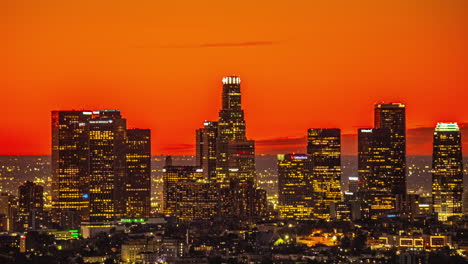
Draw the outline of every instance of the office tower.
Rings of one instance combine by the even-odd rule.
[[[127,129],[127,136],[126,167],[126,195],[127,199],[126,204],[126,218],[148,218],[150,215],[151,181],[151,133],[149,129]]]
[[[319,210],[315,210],[315,215],[320,218],[325,219],[329,219],[329,207],[331,203],[336,203],[341,201],[341,146],[340,129],[308,129],[308,138],[307,153],[312,156],[313,160],[313,177],[312,177],[314,197],[317,209],[322,208]]]
[[[126,120],[122,118],[120,110],[99,110],[97,111],[52,111],[52,206],[53,220],[64,228],[76,228],[84,221],[98,222],[115,220],[125,215],[127,201],[126,188],[128,187],[132,196],[129,202],[131,214],[139,214],[148,211],[147,201],[143,202],[144,197],[149,188],[148,181],[148,175],[150,171],[148,153],[150,147],[149,130],[131,130],[127,138]],[[127,178],[127,171],[133,175]],[[141,206],[144,202],[146,207]]]
[[[359,177],[348,177],[348,189],[350,193],[356,194],[358,192],[359,188]]]
[[[183,181],[179,182],[174,185],[174,196],[169,196],[174,198],[174,206],[175,204],[173,215],[182,221],[206,221],[212,219],[217,213],[219,197],[219,190],[216,183],[192,180]]]
[[[9,193],[2,192],[1,194],[0,192],[0,231],[12,231],[15,229],[14,226],[14,222],[16,221],[17,215],[17,201],[16,197]]]
[[[392,150],[391,141],[388,140],[391,134],[390,129],[358,129],[358,168],[359,178],[361,183],[359,187],[359,193],[370,208],[370,216],[375,219],[395,209],[395,196],[393,192],[393,187],[390,183],[393,176],[394,169],[393,167],[394,163],[390,157]]]
[[[394,195],[406,195],[406,122],[405,105],[400,103],[392,103],[390,104],[376,104],[375,107],[374,127],[377,129],[388,129],[390,134],[386,140],[388,140],[390,145],[390,152],[389,157],[390,161],[389,166],[391,166],[387,180],[387,184],[390,184]]]
[[[196,133],[196,166],[197,166],[203,169],[205,179],[212,180],[216,180],[216,161],[217,159],[216,154],[216,150],[218,130],[218,122],[206,121],[204,123],[204,127],[197,130]]]
[[[20,225],[20,230],[34,230],[43,228],[44,218],[44,207],[43,188],[42,186],[30,181],[28,181],[18,187],[18,221]]]
[[[238,179],[231,179],[228,187],[220,189],[220,212],[223,218],[230,219],[235,219],[239,220],[238,224],[241,226],[246,226],[250,223],[254,222],[267,214],[267,198],[266,191],[255,186],[255,185],[251,180],[245,181]]]
[[[218,131],[217,140],[217,176],[217,180],[221,185],[221,187],[228,187],[231,179],[246,181],[255,181],[255,156],[251,154],[254,153],[254,142],[246,139],[246,126],[244,118],[244,113],[241,106],[240,78],[235,76],[223,77],[222,108],[219,113]]]
[[[229,180],[236,180],[242,182],[250,182],[255,185],[255,177],[256,173],[255,164],[255,145],[253,140],[249,140],[247,141],[237,141],[231,142],[227,145],[228,147],[227,151],[229,164]]]
[[[195,166],[178,166],[166,165],[163,170],[163,195],[164,213],[168,215],[174,215],[176,211],[178,186],[176,184],[183,182],[188,182],[200,180],[203,180],[203,170]],[[172,163],[169,159],[168,163]],[[168,161],[168,159],[165,160]]]
[[[100,115],[89,122],[89,218],[90,222],[96,222],[113,221],[124,216],[126,199],[125,191],[126,169],[126,120],[122,118],[119,111],[108,110],[110,111],[100,111]]]
[[[195,131],[196,139],[196,146],[195,144],[196,150],[196,156],[195,154],[196,161],[195,166],[200,167],[202,167],[203,159],[204,146],[205,144],[203,138],[203,133],[204,128],[200,128]]]
[[[191,221],[210,220],[217,214],[219,202],[219,189],[217,183],[208,181],[204,178],[202,169],[195,166],[165,166],[163,178],[164,206],[164,211],[166,215],[172,215],[176,217],[181,221]]]
[[[432,170],[432,194],[434,210],[438,215],[439,221],[445,221],[452,216],[462,216],[463,175],[462,145],[460,129],[456,123],[438,123],[435,129],[433,145]]]
[[[86,210],[88,206],[88,201],[86,198],[89,169],[89,122],[94,114],[98,116],[99,112],[83,111],[52,111],[52,203],[55,222],[59,222],[63,227],[76,228],[82,220],[87,220]]]
[[[279,203],[278,207],[280,212],[280,216],[284,218],[291,218],[304,220],[309,219],[313,219],[313,216],[315,201],[314,201],[312,180],[313,174],[313,163],[311,155],[301,154],[288,154],[284,155],[278,155],[278,193]]]

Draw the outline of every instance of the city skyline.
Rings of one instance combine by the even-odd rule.
[[[468,1],[425,0],[297,1],[156,1],[152,0],[130,1],[66,1],[46,0],[38,1],[4,1],[0,3],[0,33],[6,41],[0,41],[0,75],[2,124],[0,131],[0,263],[75,264],[83,263],[238,264],[389,263],[401,264],[468,263],[468,122],[467,91],[468,83]]]
[[[257,143],[257,155],[261,154],[274,155],[284,153],[297,153],[306,152],[307,147],[303,144],[307,144],[307,130],[309,127],[304,129],[303,135],[289,136],[282,136],[275,138],[269,138],[257,140],[253,138]],[[458,123],[461,133],[468,133],[468,123],[458,122],[455,120],[444,120],[442,121],[435,121],[434,126],[430,127],[423,127],[407,128],[407,155],[431,155],[433,140],[432,136],[433,130],[437,123],[450,122]],[[178,144],[177,143],[161,144],[165,147],[160,147],[152,142],[151,150],[156,155],[196,156],[196,143],[193,142],[193,132],[197,130],[200,126],[211,121],[206,120],[196,127],[191,131],[192,137],[190,142]],[[343,133],[341,134],[342,146],[342,155],[358,156],[358,133]],[[0,149],[0,155],[51,155],[50,150],[43,153],[42,152],[26,151],[16,149],[12,153],[4,152],[10,150],[6,144],[7,148]],[[362,128],[371,128],[375,121],[371,120],[369,125],[359,126],[355,128],[356,132]],[[369,106],[369,114],[372,118],[372,107],[376,105],[383,104],[383,101]],[[462,145],[468,148],[468,141],[462,139]],[[82,108],[80,109],[73,109],[73,111],[85,111],[90,108]],[[405,103],[398,101],[385,102],[390,104],[394,103]],[[60,111],[65,111],[70,109],[58,110],[54,109],[49,112]],[[142,129],[139,127],[135,127],[130,125],[129,128],[136,129]],[[103,108],[104,112],[110,109],[115,110],[111,108]],[[466,152],[463,152],[463,156],[467,156]],[[333,125],[327,128],[335,128]],[[152,131],[152,133],[157,133],[157,131]],[[221,86],[219,90],[223,90]],[[250,119],[246,116],[246,120]],[[185,135],[187,132],[183,130]]]
[[[194,4],[156,3],[147,0],[139,4],[102,2],[76,5],[45,0],[38,6],[9,1],[2,3],[7,11],[0,29],[7,41],[0,43],[2,59],[0,81],[5,100],[0,109],[5,114],[0,136],[1,154],[50,154],[49,131],[46,125],[50,111],[57,109],[121,109],[130,121],[129,127],[150,128],[154,133],[153,154],[194,154],[193,131],[201,126],[203,119],[215,120],[219,107],[220,77],[236,73],[242,78],[245,95],[244,108],[250,112],[245,121],[250,124],[248,137],[256,140],[259,153],[268,153],[267,149],[281,148],[274,153],[288,153],[297,146],[295,139],[305,137],[304,131],[311,127],[339,127],[344,135],[355,135],[358,128],[372,125],[372,105],[382,102],[402,102],[408,105],[408,154],[430,154],[432,137],[428,132],[439,122],[468,123],[468,111],[459,101],[467,96],[464,87],[468,85],[467,60],[466,13],[468,5],[461,1],[426,1],[425,5],[409,4],[402,0],[380,3],[367,0],[359,4],[302,1],[295,5],[284,5],[279,3],[238,1],[235,5],[210,1]],[[411,139],[412,130],[417,133],[424,129],[426,137]],[[351,153],[349,146],[344,139],[342,153]],[[292,116],[286,109],[300,113]]]

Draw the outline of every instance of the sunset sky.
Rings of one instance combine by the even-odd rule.
[[[217,0],[181,1],[141,0],[129,1],[107,0],[83,0],[79,1],[47,0],[33,1],[0,1],[0,109],[3,113],[0,129],[0,154],[51,154],[50,110],[87,109],[120,109],[131,127],[152,128],[153,154],[194,154],[195,130],[203,125],[204,120],[216,120],[221,104],[221,77],[228,75],[239,75],[242,79],[243,106],[246,116],[248,137],[257,140],[257,153],[280,153],[305,150],[305,136],[307,128],[337,127],[343,129],[343,154],[356,154],[356,130],[360,127],[371,127],[373,122],[373,105],[378,102],[404,102],[407,106],[408,154],[431,154],[432,130],[438,121],[456,121],[463,125],[464,153],[468,153],[468,0],[359,0],[355,1],[321,0],[277,1],[252,0],[224,1]]]

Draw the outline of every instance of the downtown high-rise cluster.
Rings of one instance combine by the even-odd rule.
[[[358,174],[342,178],[341,157],[341,130],[337,128],[312,128],[307,130],[307,153],[301,154],[294,153],[278,155],[278,198],[268,204],[266,191],[258,187],[255,161],[255,142],[246,137],[246,124],[242,104],[241,79],[235,75],[222,78],[222,108],[219,112],[219,120],[205,121],[202,128],[196,130],[196,164],[192,166],[173,165],[171,157],[167,157],[163,172],[162,212],[184,222],[215,220],[237,225],[249,224],[267,217],[302,220],[339,220],[348,221],[400,216],[412,218],[429,213],[436,213],[439,220],[445,221],[454,216],[462,216],[463,172],[460,130],[456,123],[438,123],[434,133],[434,141],[432,179],[432,201],[428,202],[413,194],[407,194],[406,173],[406,106],[400,103],[376,104],[374,110],[374,127],[358,129]],[[52,111],[52,169],[53,173],[52,216],[54,221],[64,227],[76,227],[83,223],[103,223],[126,219],[146,219],[150,217],[151,140],[149,129],[127,129],[125,120],[117,110],[95,111]],[[343,181],[348,180],[348,191],[343,190]]]
[[[63,227],[76,228],[83,222],[102,222],[115,221],[125,217],[138,218],[148,218],[150,214],[150,198],[151,150],[150,129],[127,129],[126,121],[118,110],[102,110],[98,111],[52,111],[52,220]]]
[[[174,166],[168,161],[164,169],[164,210],[166,214],[175,216],[182,220],[188,220],[195,221],[212,219],[216,218],[231,219],[238,223],[246,223],[265,216],[267,207],[266,192],[257,187],[255,161],[255,142],[246,138],[246,126],[241,101],[240,77],[235,76],[223,77],[222,104],[218,121],[204,121],[204,127],[196,130],[196,166]]]
[[[151,156],[151,130],[130,128],[119,110],[88,110],[52,111],[52,135],[51,178],[14,182],[18,192],[0,192],[0,263],[7,258],[21,264],[25,258],[31,260],[44,259],[44,263],[54,263],[56,256],[62,259],[58,263],[152,263],[296,263],[314,262],[341,263],[440,263],[440,257],[451,257],[457,263],[468,258],[468,240],[465,235],[468,209],[468,193],[463,190],[463,166],[461,130],[457,123],[438,123],[433,134],[432,167],[428,157],[409,157],[407,163],[406,106],[401,103],[375,104],[374,109],[374,126],[357,129],[357,157],[342,157],[342,134],[339,128],[312,127],[304,131],[304,152],[256,156],[255,141],[248,138],[242,102],[241,79],[235,75],[222,78],[221,107],[217,120],[204,121],[202,127],[194,130],[196,157]],[[416,168],[421,169],[424,182],[431,183],[431,193],[418,191],[407,181],[409,175],[418,173]],[[357,170],[351,173],[348,164],[356,164]],[[269,163],[267,170],[260,169],[264,161]],[[4,166],[13,171],[17,165]],[[423,160],[425,165],[418,164],[413,160]]]
[[[281,217],[307,220],[320,219],[329,220],[333,219],[345,221],[403,216],[412,219],[418,216],[428,216],[435,212],[439,221],[445,221],[454,216],[462,217],[463,170],[460,129],[456,123],[438,123],[434,133],[434,141],[432,175],[432,201],[428,202],[415,194],[408,194],[406,187],[406,106],[400,103],[375,104],[374,127],[358,129],[358,175],[348,176],[348,192],[341,191],[341,160],[340,129],[309,129],[308,136],[307,154],[294,154],[278,155],[278,163],[279,209]]]

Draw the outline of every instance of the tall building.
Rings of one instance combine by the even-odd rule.
[[[206,121],[203,128],[201,128],[196,131],[196,166],[203,168],[204,178],[210,180],[216,180],[216,174],[217,148],[218,122]]]
[[[147,177],[149,171],[148,164],[148,152],[144,153],[149,147],[149,142],[141,142],[140,133],[150,133],[137,130],[130,132],[130,138],[127,138],[126,120],[121,117],[120,110],[101,110],[97,111],[52,111],[52,202],[53,220],[65,228],[76,228],[84,221],[112,221],[125,215],[127,199],[126,188],[133,189],[143,177]],[[149,187],[145,186],[144,191],[137,186],[135,190],[141,191],[141,195],[132,194],[135,202],[140,203],[144,193]],[[131,178],[127,177],[127,172],[134,174]],[[143,180],[142,185],[148,183]],[[147,207],[141,210],[148,211]]]
[[[30,181],[28,181],[18,187],[18,221],[20,225],[21,230],[34,230],[43,228],[44,220],[44,207],[43,186],[42,186]]]
[[[359,190],[359,177],[351,176],[352,177],[348,177],[348,191],[354,194],[356,194]]]
[[[151,133],[149,129],[127,129],[127,136],[126,167],[126,199],[126,218],[148,218],[150,215],[151,199]]]
[[[387,184],[391,185],[393,195],[406,195],[406,108],[404,104],[398,103],[391,103],[389,104],[376,104],[375,107],[374,128],[379,129],[388,129],[390,134],[387,140],[389,141],[390,147],[390,164],[389,176],[387,179]]]
[[[241,94],[240,85],[241,81],[239,77],[233,76],[223,78],[222,107],[219,113],[218,131],[217,140],[217,180],[221,185],[221,187],[228,187],[231,179],[246,181],[255,181],[255,166],[254,141],[248,141],[246,137],[246,126],[244,118],[244,113],[241,106]]]
[[[90,111],[52,111],[52,203],[55,222],[59,222],[63,227],[76,228],[82,220],[88,220],[86,213],[88,206],[88,200],[86,196],[88,186],[89,164],[89,122],[94,115],[99,115],[98,111],[94,112]]]
[[[313,163],[311,155],[301,154],[287,154],[285,155],[278,155],[278,207],[280,212],[280,216],[284,218],[307,219],[313,219],[314,208],[315,204],[313,193],[313,186],[312,182],[313,172]]]
[[[126,120],[122,118],[119,111],[101,111],[101,116],[89,121],[89,202],[89,218],[90,222],[94,222],[113,221],[120,218],[125,215],[126,196],[125,192],[126,170]]]
[[[434,212],[437,212],[439,221],[445,221],[452,216],[462,216],[463,176],[462,143],[460,130],[457,123],[438,123],[435,129],[434,135],[432,165],[432,195]]]
[[[390,136],[390,130],[381,128],[383,129],[358,129],[358,170],[360,182],[359,189],[360,194],[369,207],[371,217],[376,218],[395,209],[395,197],[392,186],[389,183],[394,175],[393,162],[390,157],[392,150],[391,143],[388,139]]]
[[[329,206],[333,203],[337,203],[341,201],[341,138],[340,129],[308,129],[308,138],[307,153],[313,157],[313,175],[312,179],[313,185],[314,198],[317,208],[321,208],[321,210],[316,210],[315,215],[320,218],[329,219]]]
[[[198,167],[202,167],[203,161],[203,156],[205,143],[204,142],[203,136],[204,132],[204,128],[200,128],[195,131],[196,141],[196,146],[195,144],[196,150],[196,156],[195,154],[196,161],[195,165]]]

